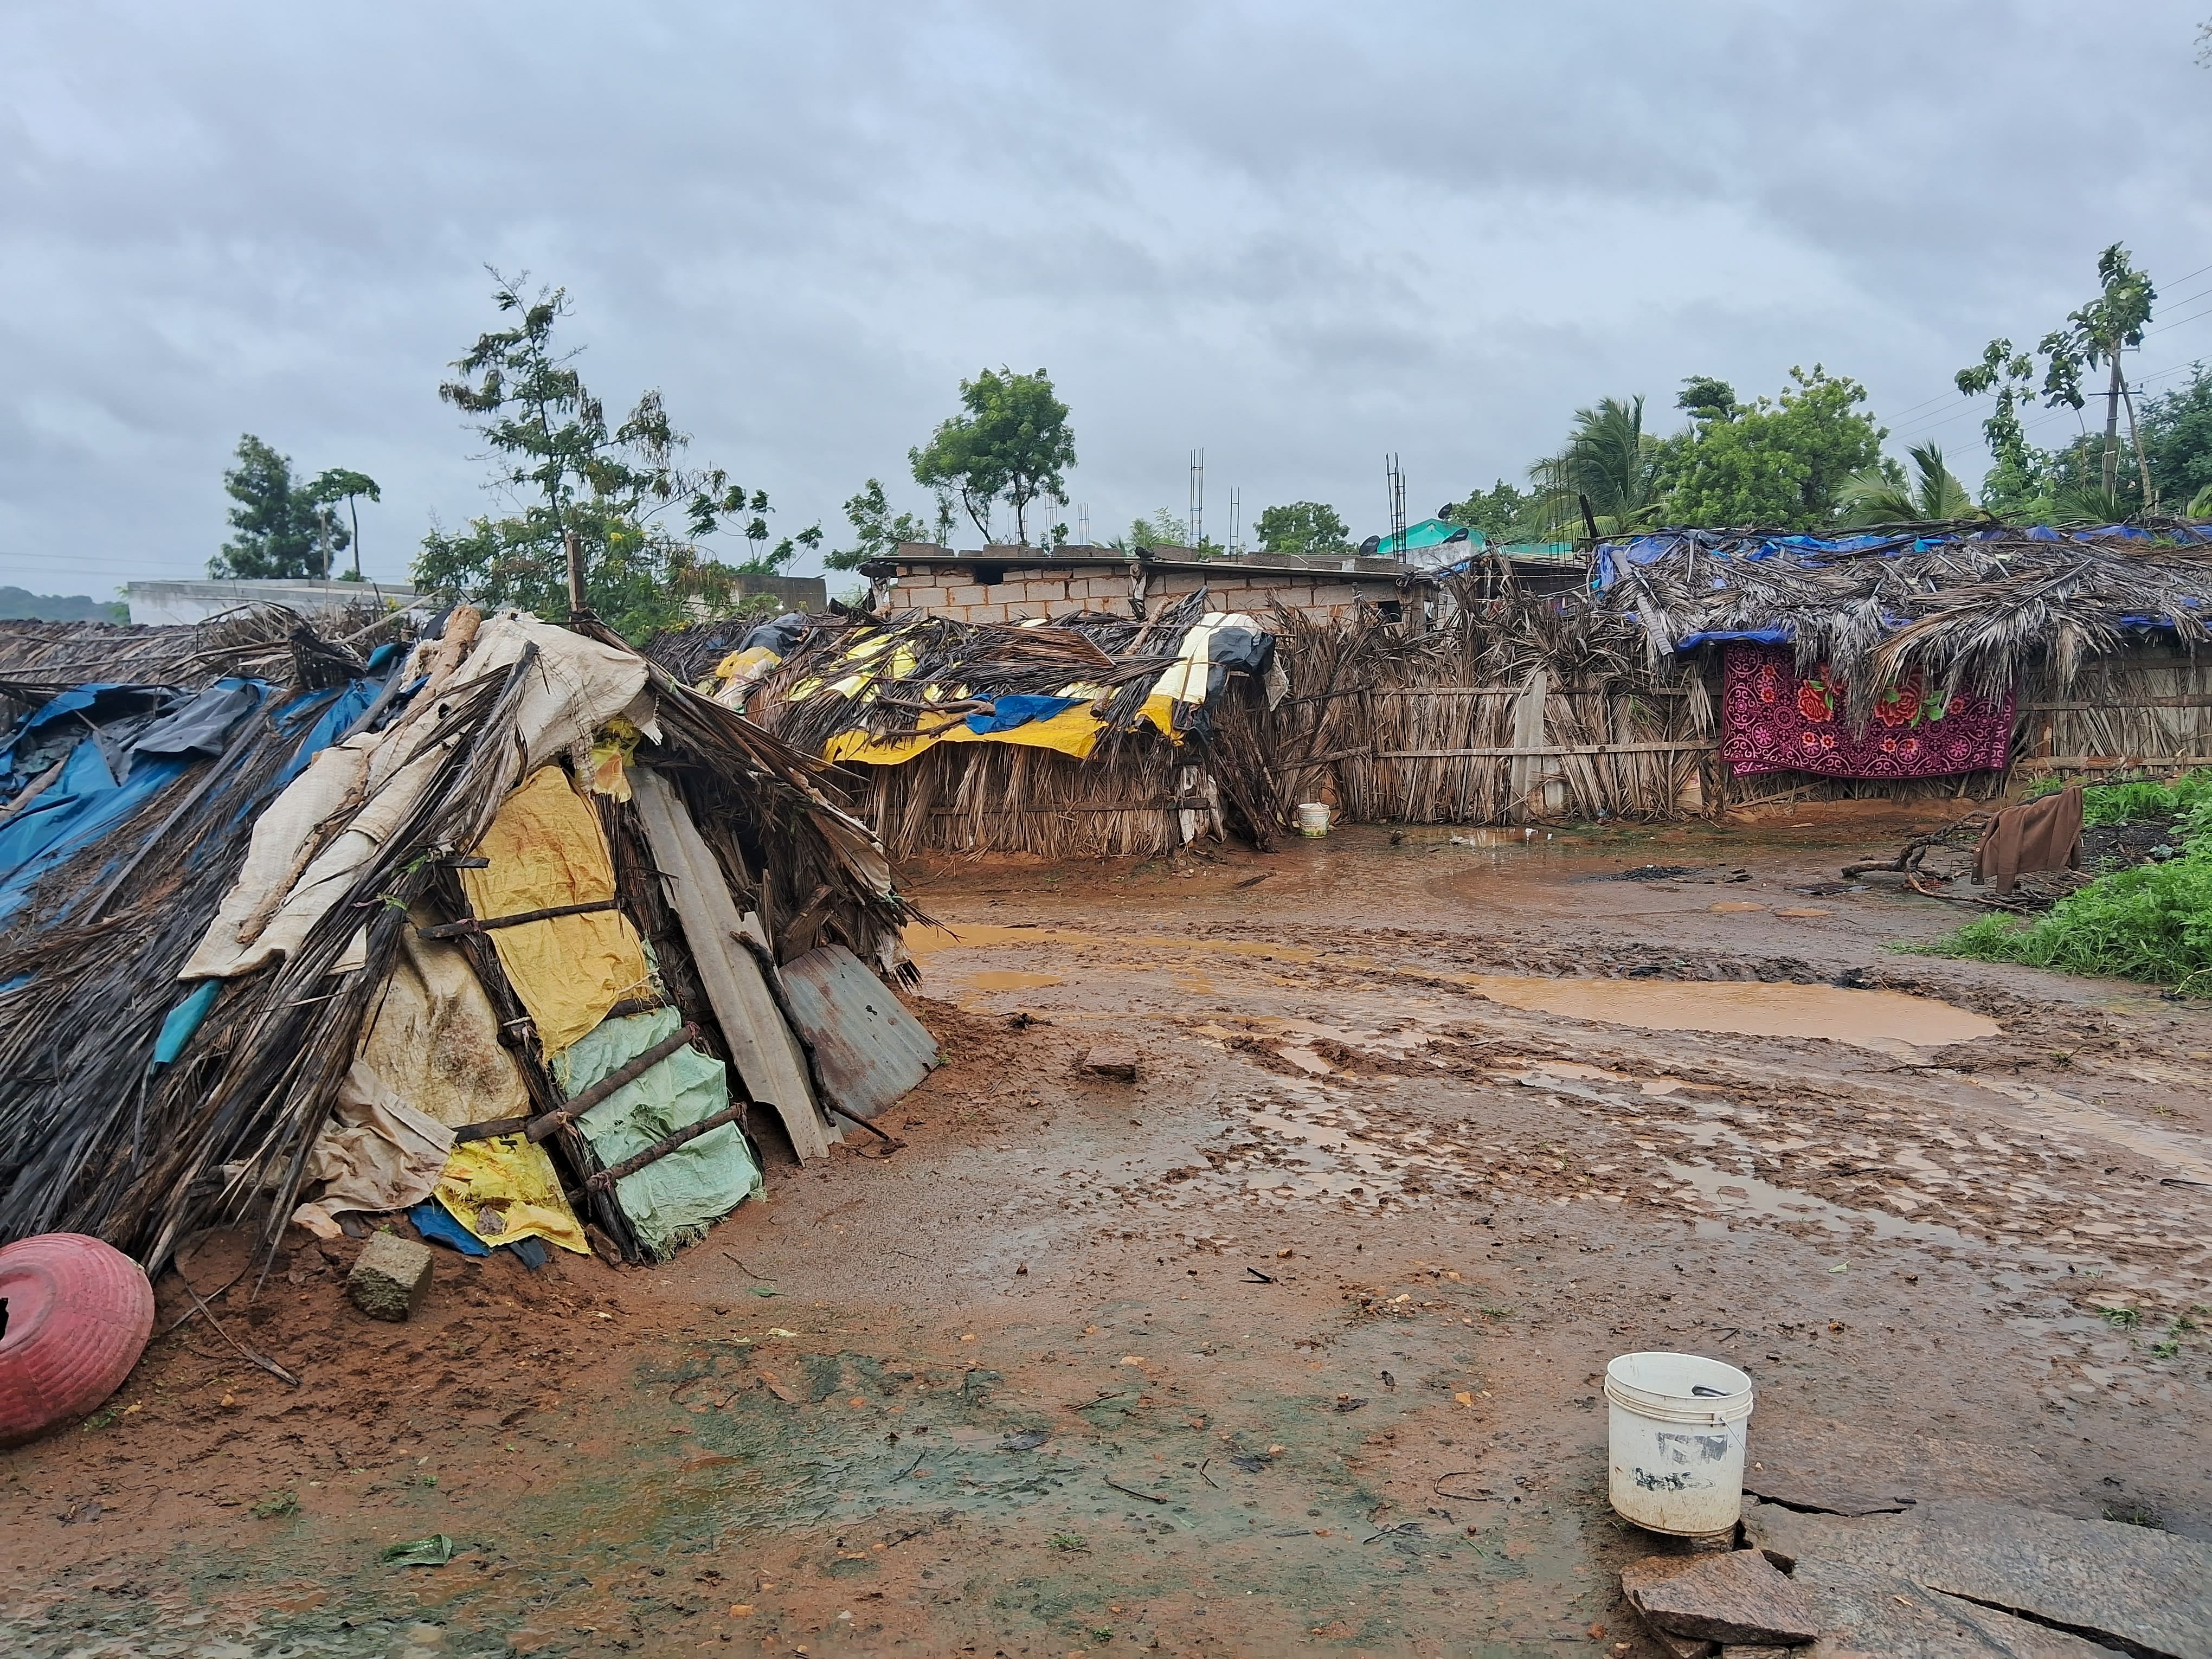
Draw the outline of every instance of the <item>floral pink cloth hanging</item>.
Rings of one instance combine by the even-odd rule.
[[[1800,678],[1788,647],[1740,643],[1727,647],[1723,705],[1723,755],[1735,775],[1791,770],[1834,776],[1873,778],[1927,777],[2002,768],[2007,762],[2015,709],[2011,690],[1998,702],[1963,693],[1946,700],[1929,691],[1917,672],[1880,697],[1864,729],[1855,729],[1846,720],[1844,689],[1820,664],[1812,676]]]

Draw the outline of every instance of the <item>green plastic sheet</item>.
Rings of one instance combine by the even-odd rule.
[[[737,1126],[729,1123],[695,1139],[616,1183],[616,1197],[645,1247],[658,1259],[665,1259],[746,1200],[765,1191],[762,1176]],[[612,1167],[688,1126],[723,1110],[730,1103],[724,1064],[691,1047],[672,1055],[582,1115],[577,1124],[603,1164]],[[673,1008],[605,1020],[555,1058],[552,1067],[565,1092],[573,1097],[676,1032],[683,1022]]]

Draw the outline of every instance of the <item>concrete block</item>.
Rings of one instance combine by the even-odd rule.
[[[432,1255],[427,1247],[417,1242],[380,1231],[373,1235],[356,1261],[347,1280],[349,1294],[356,1306],[370,1317],[393,1322],[405,1321],[418,1309],[428,1292],[432,1277]]]
[[[951,605],[975,605],[988,603],[992,596],[989,590],[978,584],[967,583],[949,587],[945,592],[944,602]]]
[[[1109,1042],[1094,1045],[1085,1052],[1079,1064],[1082,1072],[1091,1076],[1119,1081],[1135,1082],[1139,1069],[1139,1055],[1133,1044]]]

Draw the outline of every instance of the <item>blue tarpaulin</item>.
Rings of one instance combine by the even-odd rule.
[[[1012,730],[1036,720],[1050,719],[1084,699],[1040,695],[1009,695],[994,698],[994,712],[988,714],[980,712],[969,714],[965,721],[969,730],[980,735]]]

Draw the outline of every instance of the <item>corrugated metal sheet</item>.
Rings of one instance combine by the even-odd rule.
[[[921,1083],[939,1059],[933,1040],[884,985],[843,945],[821,946],[783,966],[781,971],[788,1009],[813,1051],[822,1085],[841,1108],[867,1120]]]

